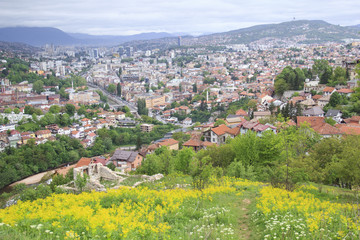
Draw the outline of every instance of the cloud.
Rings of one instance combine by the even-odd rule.
[[[291,20],[295,17],[297,19],[318,19],[327,21],[334,24],[347,25],[354,25],[360,23],[359,11],[360,7],[360,1],[350,0],[323,0],[313,1],[307,0],[299,1],[277,0],[255,0],[251,1],[237,0],[179,0],[175,1],[151,0],[134,0],[130,1],[120,0],[79,0],[75,1],[71,0],[54,1],[48,0],[1,0],[0,5],[0,27],[17,26],[45,26],[56,27],[68,32],[74,32],[94,34],[103,34],[120,35],[155,31],[199,33],[204,32],[218,32],[267,23],[277,23]]]

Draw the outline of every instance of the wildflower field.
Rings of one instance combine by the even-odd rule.
[[[268,186],[262,183],[232,178],[213,179],[210,185],[201,191],[193,189],[184,179],[175,185],[174,178],[171,185],[165,180],[153,183],[148,183],[136,188],[122,187],[118,189],[110,189],[107,193],[99,192],[84,192],[80,194],[55,194],[46,198],[33,201],[20,202],[13,206],[0,210],[0,239],[159,239],[290,239],[360,239],[359,206],[353,203],[340,203],[337,198],[319,198],[317,194],[318,189],[313,186],[303,186],[291,192],[281,189]]]
[[[46,198],[33,201],[21,202],[11,207],[0,210],[0,234],[11,236],[15,235],[20,239],[130,239],[236,239],[237,218],[232,216],[232,198],[227,196],[239,199],[241,194],[241,186],[256,185],[255,183],[239,180],[224,179],[214,183],[202,191],[189,188],[164,189],[162,183],[154,184],[154,190],[147,187],[132,188],[126,187],[110,190],[106,193],[102,192],[84,192],[80,194],[55,194]],[[225,201],[218,199],[230,199]]]

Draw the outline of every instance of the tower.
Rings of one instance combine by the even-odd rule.
[[[180,41],[182,40],[180,35],[178,38],[178,46],[181,46],[182,42]]]

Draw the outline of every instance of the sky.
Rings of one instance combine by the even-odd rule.
[[[207,33],[222,32],[260,24],[277,23],[294,20],[324,20],[330,23],[345,26],[360,24],[360,0],[253,0],[160,0],[56,0],[0,0],[0,27],[28,26],[33,27],[55,27],[69,33],[85,33],[95,35],[128,35],[146,32],[186,33],[196,35]]]

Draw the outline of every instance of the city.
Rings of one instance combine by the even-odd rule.
[[[22,27],[5,23],[0,34],[0,238],[33,239],[309,239],[357,239],[360,233],[358,212],[360,179],[360,26],[357,22],[333,24],[323,20],[298,20],[294,18],[290,21],[273,21],[245,26],[239,29],[225,27],[223,32],[204,28],[199,35],[196,26],[187,25],[188,31],[180,27],[189,20],[179,23],[176,31],[138,31],[134,24],[134,35],[121,33],[131,31],[109,26],[113,34],[105,26],[95,35],[94,30],[76,31],[65,19],[62,26],[54,24],[44,27],[29,24]]]

